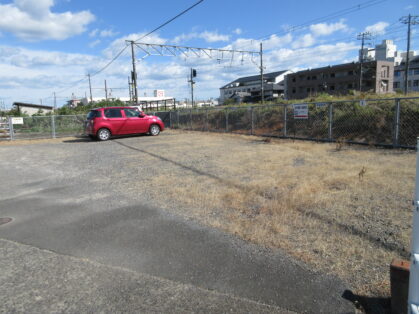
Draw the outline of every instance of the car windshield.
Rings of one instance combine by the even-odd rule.
[[[87,120],[90,120],[96,117],[100,117],[101,115],[100,111],[96,110],[92,110],[88,113],[87,118]]]

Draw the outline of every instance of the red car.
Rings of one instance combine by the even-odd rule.
[[[105,108],[97,108],[90,111],[87,116],[86,127],[86,134],[92,138],[96,138],[102,141],[108,140],[111,136],[120,135],[135,134],[148,133],[155,137],[157,135],[164,130],[164,124],[159,117],[146,115],[137,108],[135,107],[107,107]]]

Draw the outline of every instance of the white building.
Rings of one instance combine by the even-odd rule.
[[[13,107],[19,111],[19,113],[23,114],[32,115],[40,113],[44,114],[49,113],[53,111],[53,107],[51,106],[40,105],[34,104],[25,103],[17,102],[13,102]]]
[[[242,77],[231,82],[220,88],[220,97],[219,101],[222,105],[227,99],[233,99],[237,102],[247,101],[251,102],[260,101],[261,97],[261,79],[260,75],[253,75],[255,76]],[[292,73],[289,69],[288,70],[280,71],[264,74],[264,100],[273,100],[282,97],[284,93],[284,81],[286,75]]]

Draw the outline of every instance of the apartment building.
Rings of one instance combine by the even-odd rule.
[[[253,75],[255,76],[241,77],[231,82],[220,88],[220,103],[224,103],[225,100],[229,99],[233,99],[237,102],[253,102],[261,100],[261,75]],[[284,84],[285,76],[293,72],[285,70],[274,72],[264,74],[264,100],[274,100],[283,97],[285,88]]]
[[[419,56],[413,56],[409,63],[408,82],[408,92],[419,92]],[[405,77],[405,62],[402,62],[401,64],[395,67],[394,78],[394,83],[393,88],[397,91],[404,91]]]
[[[362,63],[363,74],[361,88],[360,87],[360,63],[349,63],[301,71],[287,75],[285,81],[285,97],[288,99],[302,99],[324,93],[335,95],[344,95],[353,90],[368,92],[374,92],[380,94],[393,92],[394,63],[387,61],[370,61]]]

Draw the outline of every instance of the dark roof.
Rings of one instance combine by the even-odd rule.
[[[19,102],[15,102],[14,101],[13,106],[22,107],[28,107],[42,109],[48,109],[52,110],[54,108],[51,106],[41,105],[26,103]]]
[[[236,80],[229,83],[222,87],[220,88],[225,88],[231,84],[238,83],[242,83],[259,80],[260,79],[260,75],[255,75],[251,76],[243,77],[236,79]],[[277,77],[278,76],[283,74],[289,70],[282,70],[284,71],[280,71],[268,73],[264,74],[264,79],[272,79]]]

